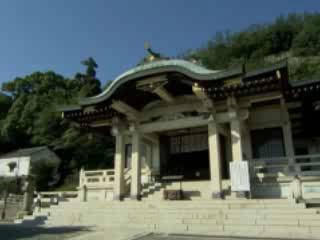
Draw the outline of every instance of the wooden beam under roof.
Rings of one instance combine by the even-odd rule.
[[[111,108],[112,108],[117,111],[127,116],[129,120],[137,120],[139,118],[140,112],[126,103],[118,100],[119,101],[113,101],[112,105],[111,103]]]
[[[149,78],[148,79],[139,81],[136,85],[137,89],[144,90],[142,91],[147,91],[153,93],[157,95],[163,100],[170,103],[174,101],[174,96],[167,91],[164,86],[168,83],[168,80],[166,76],[162,75],[163,76],[160,76]]]
[[[167,102],[172,102],[174,101],[174,97],[164,88],[164,85],[158,87],[153,90],[153,93],[157,94],[161,99]]]

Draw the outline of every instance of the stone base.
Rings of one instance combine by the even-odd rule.
[[[113,197],[113,201],[121,201],[123,198],[123,196],[121,195],[114,195]]]
[[[223,192],[213,192],[212,195],[212,199],[224,199],[224,195]]]
[[[237,191],[236,194],[236,198],[250,198],[250,192],[244,191]]]
[[[131,195],[130,198],[132,200],[139,200],[137,201],[141,200],[141,195]]]
[[[16,218],[19,219],[23,219],[24,216],[31,215],[32,213],[33,212],[25,211],[19,211],[18,213],[17,211]]]

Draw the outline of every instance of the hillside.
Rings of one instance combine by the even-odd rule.
[[[221,69],[230,67],[235,65],[246,64],[247,68],[257,68],[284,59],[288,59],[290,70],[291,79],[301,80],[302,79],[313,79],[320,78],[320,14],[289,14],[291,15],[278,17],[273,23],[261,25],[253,25],[242,31],[233,33],[226,32],[224,33],[217,33],[214,39],[209,40],[204,47],[190,51],[184,55],[188,59],[192,58],[200,61],[205,66],[212,69]]]

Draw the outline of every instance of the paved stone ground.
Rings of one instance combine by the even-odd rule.
[[[3,240],[57,240],[68,239],[85,234],[91,231],[90,228],[72,227],[45,228],[39,226],[28,227],[22,226],[18,224],[0,224],[0,239]]]
[[[0,224],[0,239],[3,240],[61,240],[65,239],[72,240],[258,240],[254,238],[219,237],[210,237],[191,235],[177,235],[155,234],[144,233],[135,229],[111,228],[99,229],[92,227],[53,227],[49,228],[38,226],[25,226],[17,224]],[[267,240],[267,238],[258,238],[261,240]]]
[[[221,237],[207,236],[187,235],[175,235],[155,234],[151,234],[149,235],[135,238],[134,240],[270,240],[272,239],[262,238],[257,239],[255,238],[246,238],[240,237],[242,238],[232,237]],[[273,240],[275,240],[274,237]]]

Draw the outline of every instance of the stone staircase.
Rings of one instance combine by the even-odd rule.
[[[305,203],[294,204],[285,199],[253,200],[242,199],[212,200],[176,201],[157,201],[146,198],[141,201],[132,201],[128,200],[120,202],[110,201],[102,201],[80,202],[73,201],[69,202],[63,202],[56,206],[52,206],[48,209],[43,209],[42,215],[29,220],[24,220],[22,224],[29,224],[41,217],[46,219],[41,222],[46,226],[95,226],[100,228],[109,227],[137,228],[143,232],[156,232],[188,234],[220,235],[237,236],[267,237],[305,239],[320,239],[320,216],[318,208],[306,208]]]
[[[155,183],[151,183],[144,185],[142,191],[141,190],[142,199],[145,200],[161,200],[163,195],[163,191],[166,185],[165,183],[153,182]]]

